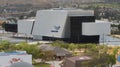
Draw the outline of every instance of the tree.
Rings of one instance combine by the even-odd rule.
[[[30,45],[25,42],[22,42],[20,43],[17,45],[16,44],[16,49],[19,50],[23,50],[27,52],[28,54],[32,54],[32,55],[34,59],[42,57],[41,56],[42,51],[36,46],[38,45],[32,44]]]
[[[77,45],[76,45],[72,43],[70,44],[69,45],[69,49],[73,51],[77,48]]]
[[[118,27],[119,33],[120,31],[120,25],[119,23]]]
[[[69,44],[62,41],[56,40],[58,41],[54,41],[52,44],[52,46],[55,46],[68,49],[69,48]]]
[[[30,17],[35,17],[36,15],[36,11],[31,11],[29,15],[27,16]]]
[[[20,15],[22,16],[19,16],[19,19],[24,19],[24,15]]]
[[[1,41],[0,43],[1,49],[0,50],[4,50],[5,51],[9,49],[11,44],[9,41],[3,40],[5,41]]]
[[[48,60],[46,61],[53,60],[55,55],[53,51],[42,51],[40,59],[41,57],[42,59],[43,64],[46,60]]]
[[[5,28],[5,26],[6,22],[3,22],[2,27],[4,30]]]

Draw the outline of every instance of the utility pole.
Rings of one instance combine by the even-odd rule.
[[[104,33],[103,35],[103,46],[104,44]]]

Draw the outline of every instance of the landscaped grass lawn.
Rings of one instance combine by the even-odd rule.
[[[43,64],[39,63],[41,64],[35,64],[34,67],[50,67],[50,65],[48,64]]]

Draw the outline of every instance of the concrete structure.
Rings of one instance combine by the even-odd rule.
[[[11,67],[33,67],[33,65],[25,62],[17,62],[19,63],[15,63],[10,66]]]
[[[82,65],[86,65],[87,67],[87,65],[83,63],[89,61],[91,62],[93,61],[91,61],[92,59],[92,58],[88,56],[81,56],[79,57],[78,55],[77,57],[73,57],[67,58],[63,61],[62,67],[85,67]],[[89,66],[88,65],[88,67],[89,67]]]
[[[25,20],[18,20],[17,24],[18,22],[18,26],[17,29],[18,27],[18,32],[16,33],[22,33],[27,35],[31,35],[33,30],[33,26],[35,22],[35,20],[33,19],[29,19]]]
[[[32,64],[32,55],[29,55],[25,52],[5,52],[7,53],[3,52],[0,52],[0,67],[8,67],[15,63],[21,62],[25,62],[31,64]]]
[[[56,39],[68,41],[72,42],[76,42],[77,41],[78,43],[78,39],[75,39],[79,37],[75,35],[79,35],[80,37],[81,33],[80,35],[81,31],[81,27],[82,21],[86,22],[84,21],[88,20],[86,21],[93,22],[95,21],[94,16],[94,12],[90,10],[85,10],[87,11],[78,9],[77,10],[75,9],[64,9],[62,10],[56,9],[54,10],[41,10],[37,12],[36,18],[36,22],[34,26],[33,35],[41,36],[40,38],[43,40],[56,40]],[[82,19],[86,18],[86,20],[84,20]],[[90,18],[91,20],[88,19]],[[77,25],[78,27],[75,26]],[[75,29],[76,28],[78,29]]]
[[[82,23],[82,35],[90,35],[88,36],[95,35],[105,35],[110,34],[111,29],[110,28],[110,23],[108,22],[97,22],[95,23],[93,22],[89,23]]]
[[[33,35],[33,39],[46,40],[61,40],[69,42],[80,43],[98,43],[99,41],[99,35],[104,34],[104,35],[106,34],[110,34],[110,24],[108,23],[95,23],[94,11],[90,10],[73,9],[52,9],[50,10],[41,10],[37,11],[35,22],[31,21],[28,22],[28,20],[19,20],[17,26],[18,24],[17,29],[16,33],[17,32],[20,33],[24,33],[28,35]]]

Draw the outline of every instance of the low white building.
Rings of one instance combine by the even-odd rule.
[[[25,62],[31,64],[32,64],[32,55],[30,55],[24,52],[0,52],[0,67],[8,67],[15,63],[21,62]]]
[[[33,26],[35,22],[35,19],[26,19],[28,20],[25,19],[23,20],[18,20],[17,24],[18,22],[18,32],[16,33],[23,33],[21,34],[31,35],[33,30]]]
[[[104,22],[99,21],[97,22],[93,23],[95,22],[87,23],[82,23],[82,35],[86,35],[90,36],[95,35],[105,35],[110,34],[111,31],[110,26],[111,24],[108,22],[102,21]]]

